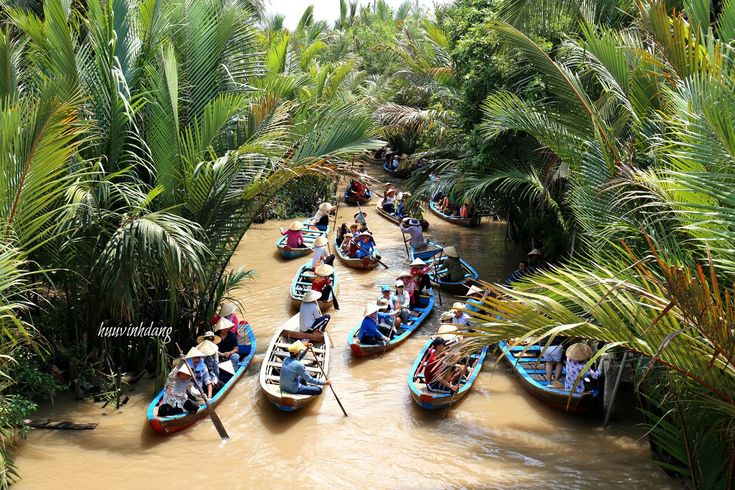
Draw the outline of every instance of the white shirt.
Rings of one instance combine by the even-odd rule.
[[[399,303],[403,308],[408,308],[410,303],[410,297],[408,293],[404,290],[403,294],[394,293],[391,297],[391,308],[396,299]]]
[[[459,317],[454,316],[451,321],[452,324],[465,326],[469,326],[470,316],[465,313],[461,313],[463,314]]]
[[[312,269],[316,267],[319,262],[319,260],[327,255],[327,250],[326,246],[322,246],[318,247],[313,248],[313,256],[311,264]]]
[[[312,219],[312,223],[318,223],[322,218],[323,217],[329,214],[330,213],[317,209],[316,213]]]
[[[395,198],[389,195],[386,195],[383,200],[383,204],[392,204],[395,202]]]
[[[300,331],[305,332],[311,328],[314,323],[316,319],[322,316],[319,306],[317,302],[304,303],[302,302],[300,309],[299,319]]]

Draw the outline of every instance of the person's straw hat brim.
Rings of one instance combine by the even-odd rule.
[[[453,246],[449,246],[444,249],[444,254],[449,257],[458,258],[459,256],[457,251],[455,247]]]
[[[218,352],[218,349],[216,344],[208,340],[204,340],[195,347],[206,356],[211,356]]]
[[[188,352],[185,357],[185,359],[189,359],[199,357],[205,357],[204,353],[199,350],[198,348],[194,347],[192,347]]]
[[[322,277],[327,277],[331,276],[334,272],[334,268],[331,266],[327,264],[320,264],[315,270],[315,274]]]
[[[566,357],[575,361],[585,361],[591,358],[593,353],[591,348],[588,344],[579,342],[572,345],[566,350]]]
[[[302,223],[298,222],[299,221],[295,221],[291,223],[288,228],[291,231],[298,231],[302,229]]]
[[[227,330],[231,329],[234,325],[234,323],[223,316],[217,321],[213,328],[215,332],[218,332],[222,330]]]
[[[333,208],[333,206],[328,202],[324,202],[319,205],[319,210],[324,212],[328,212],[332,210]]]
[[[189,365],[185,362],[181,362],[181,359],[174,359],[174,371],[176,374],[181,373],[193,378],[193,371]]]
[[[314,302],[321,298],[321,292],[313,290],[308,290],[304,295],[301,302],[305,303]]]
[[[527,254],[527,256],[543,256],[542,252],[537,248],[534,248],[532,251]]]
[[[214,344],[219,344],[222,340],[219,336],[215,335],[213,331],[207,331],[202,335],[197,337],[197,342],[198,344],[203,342],[206,340],[208,340],[207,337],[211,337],[213,339],[209,341],[216,343]]]
[[[320,235],[313,241],[314,246],[321,247],[319,246],[324,246],[327,244],[327,240],[325,236],[324,235]]]
[[[443,325],[439,327],[437,332],[437,336],[442,338],[447,341],[452,340],[457,337],[457,327],[450,325]]]
[[[293,342],[288,348],[289,353],[295,354],[299,354],[302,351],[306,349],[306,347],[300,340],[296,340],[298,341]]]
[[[379,306],[375,303],[368,303],[365,307],[363,315],[365,317],[369,316],[379,311]]]
[[[441,314],[440,321],[446,321],[451,320],[454,316],[453,312],[451,311],[446,311]]]
[[[233,375],[235,374],[235,370],[232,361],[228,360],[219,364],[219,369]]]
[[[380,308],[381,309],[385,309],[389,307],[389,303],[387,299],[383,298],[380,298],[377,303]]]
[[[234,313],[235,309],[235,305],[231,303],[227,302],[225,302],[220,306],[220,310],[219,315],[225,317],[226,317]]]
[[[466,307],[465,303],[459,302],[455,302],[452,306],[453,309],[463,309]]]
[[[395,194],[396,192],[396,190],[394,189],[390,189],[385,193],[388,194]]]
[[[469,297],[476,294],[483,294],[484,290],[481,288],[474,285],[472,285],[468,290],[466,296],[467,297]]]
[[[408,278],[412,277],[411,273],[407,271],[402,271],[396,275],[396,278]]]
[[[414,266],[423,266],[428,265],[420,258],[415,258],[411,264],[409,265]]]

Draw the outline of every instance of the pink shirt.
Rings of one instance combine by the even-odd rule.
[[[287,236],[286,245],[291,248],[303,248],[303,235],[301,230],[295,231],[290,230],[286,230],[281,234]]]

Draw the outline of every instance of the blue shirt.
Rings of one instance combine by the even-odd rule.
[[[361,240],[357,243],[357,247],[355,256],[359,258],[372,256],[374,252],[374,243],[371,241],[366,243]]]
[[[382,338],[383,336],[378,329],[376,321],[370,316],[364,318],[359,331],[358,338],[359,341],[362,341],[364,337]]]
[[[465,310],[473,312],[479,312],[481,311],[479,307],[482,303],[479,300],[475,299],[468,299],[466,303],[465,304]]]
[[[286,393],[296,393],[300,385],[303,385],[307,383],[319,385],[323,385],[324,382],[310,376],[303,365],[300,360],[305,355],[306,351],[304,351],[299,358],[289,357],[284,360],[282,365],[280,377],[280,390]]]

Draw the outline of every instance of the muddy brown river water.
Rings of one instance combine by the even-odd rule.
[[[227,488],[680,488],[651,461],[643,429],[628,419],[619,420],[603,431],[600,417],[579,418],[558,413],[529,396],[501,364],[493,371],[494,357],[489,356],[471,393],[444,418],[444,413],[426,412],[412,403],[406,381],[409,369],[427,337],[436,332],[440,310],[438,303],[433,315],[408,341],[382,358],[354,359],[345,340],[367,301],[378,296],[378,285],[392,283],[395,273],[409,268],[398,227],[379,216],[371,205],[365,208],[384,261],[390,268],[364,272],[346,268],[336,261],[340,282],[340,311],[334,312],[329,328],[335,344],[329,376],[350,417],[345,419],[329,391],[307,408],[292,414],[278,412],[260,393],[257,374],[268,342],[278,326],[292,315],[288,292],[293,275],[305,259],[287,261],[277,256],[274,245],[282,221],[253,226],[241,244],[232,264],[256,270],[259,275],[238,294],[246,310],[238,315],[251,323],[257,338],[257,354],[246,375],[216,410],[233,439],[222,444],[208,419],[183,432],[162,437],[147,427],[146,412],[153,386],[140,382],[127,405],[118,412],[93,403],[77,403],[63,399],[41,409],[38,417],[100,422],[95,431],[33,431],[15,454],[21,480],[16,488]],[[460,228],[428,215],[431,238],[455,245],[487,281],[503,280],[512,270],[523,253],[504,243],[505,224],[488,222],[475,229]],[[357,208],[339,206],[340,223],[352,216]],[[445,309],[453,299],[444,296]]]

